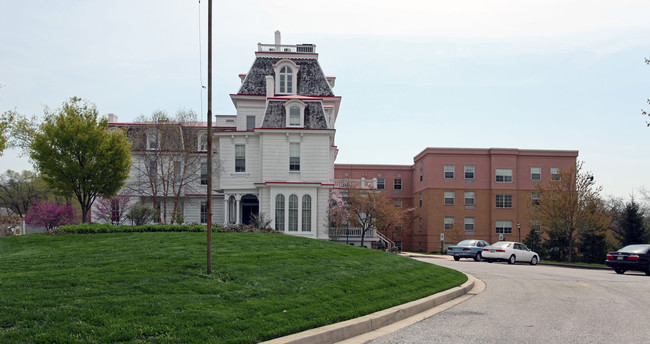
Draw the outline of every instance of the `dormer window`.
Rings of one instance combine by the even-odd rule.
[[[287,66],[284,67],[280,69],[280,82],[279,93],[283,93],[292,94],[293,92],[293,72],[291,68]]]
[[[277,94],[297,94],[297,75],[299,68],[294,62],[288,59],[282,59],[273,65],[275,76],[275,88]]]
[[[286,116],[286,127],[295,127],[300,128],[304,127],[304,110],[306,106],[302,101],[293,99],[289,101],[284,104]]]
[[[148,150],[158,150],[159,148],[160,138],[160,134],[156,131],[150,131],[146,133],[146,141],[147,141],[146,145]]]
[[[201,152],[206,152],[207,150],[207,135],[205,134],[199,134],[198,143],[198,151]]]

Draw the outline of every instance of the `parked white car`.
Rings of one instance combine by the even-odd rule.
[[[539,255],[529,249],[524,245],[517,242],[501,241],[484,248],[482,254],[482,258],[488,262],[491,263],[495,261],[506,261],[510,264],[514,264],[517,262],[527,262],[535,266],[539,260]]]

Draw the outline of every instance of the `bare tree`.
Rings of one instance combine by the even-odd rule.
[[[207,138],[204,127],[197,120],[195,112],[180,109],[172,119],[163,111],[156,111],[150,116],[141,116],[137,119],[135,124],[127,128],[128,135],[133,145],[133,151],[134,163],[131,177],[127,185],[128,190],[132,194],[151,199],[154,208],[159,210],[158,220],[162,223],[167,223],[168,219],[172,222],[180,218],[179,213],[183,196],[189,193],[198,193],[198,185],[205,185],[207,165],[203,162],[205,155]],[[172,212],[168,214],[171,203]]]
[[[581,172],[582,163],[578,162],[575,167],[560,172],[558,176],[536,186],[536,191],[540,198],[530,209],[529,217],[533,220],[539,221],[547,237],[546,242],[558,250],[558,258],[572,263],[578,238],[586,234],[603,232],[612,220],[609,212],[599,195],[602,188],[595,186],[593,178],[590,174]]]

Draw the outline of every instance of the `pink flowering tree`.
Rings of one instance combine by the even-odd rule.
[[[120,194],[110,198],[100,198],[96,201],[93,213],[96,220],[100,220],[105,223],[109,223],[117,225],[123,225],[127,219],[126,215],[132,207],[130,196],[122,194]]]
[[[64,205],[60,205],[55,202],[51,203],[43,202],[36,200],[33,206],[29,208],[25,219],[28,224],[41,225],[45,227],[47,231],[59,226],[64,225],[71,224],[76,221],[77,213],[70,203]]]
[[[330,238],[337,240],[340,236],[344,234],[345,226],[349,221],[350,211],[348,206],[341,194],[338,190],[334,190],[330,193],[328,202],[329,204],[327,212],[327,219]]]

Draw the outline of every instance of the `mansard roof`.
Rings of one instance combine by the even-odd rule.
[[[321,68],[316,59],[301,59],[297,58],[291,60],[300,67],[298,73],[297,88],[297,94],[305,96],[335,96]],[[242,95],[266,95],[266,82],[265,77],[269,75],[274,76],[273,64],[282,59],[278,57],[257,57],[254,63],[241,86],[237,94]]]
[[[304,129],[328,129],[328,127],[323,107],[321,102],[305,102],[304,117]],[[285,101],[269,101],[264,118],[264,122],[262,124],[262,128],[286,128],[286,112],[284,106]]]

